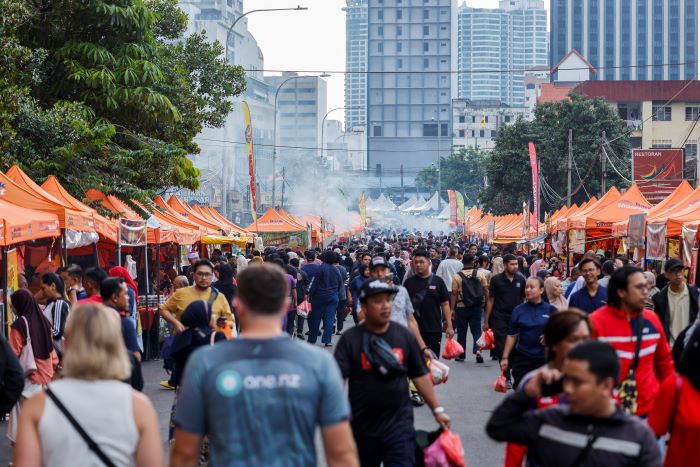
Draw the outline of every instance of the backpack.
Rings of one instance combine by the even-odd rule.
[[[462,279],[462,302],[465,308],[471,308],[483,305],[484,297],[483,287],[480,281],[479,281],[477,269],[473,269],[471,277],[467,278],[462,272],[458,273]]]

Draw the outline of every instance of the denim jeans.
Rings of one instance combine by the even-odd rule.
[[[340,297],[336,309],[336,331],[338,332],[342,331],[344,327],[344,323],[346,316],[345,312],[346,304],[346,300],[340,300]]]
[[[338,295],[333,296],[316,298],[312,299],[312,311],[308,318],[309,333],[308,342],[312,344],[316,343],[321,322],[323,319],[324,327],[322,341],[325,344],[330,344],[333,332],[334,324],[338,302]]]
[[[479,349],[476,343],[482,332],[482,318],[483,308],[481,307],[466,308],[462,307],[457,307],[455,311],[456,319],[457,342],[464,348],[466,354],[466,342],[468,329],[469,331],[470,329],[473,340],[473,353],[476,353]],[[459,357],[464,358],[464,354]]]

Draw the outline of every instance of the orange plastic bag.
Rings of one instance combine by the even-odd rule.
[[[463,446],[459,435],[450,431],[443,431],[440,435],[439,440],[451,466],[458,467],[466,467],[466,465]]]
[[[465,353],[464,348],[453,338],[449,338],[446,342],[445,347],[442,354],[442,358],[447,359],[453,359]]]
[[[481,350],[492,350],[495,346],[495,341],[492,329],[488,329],[487,331],[483,332],[481,336],[477,341],[477,346],[479,346]]]
[[[506,379],[503,371],[502,370],[499,376],[493,384],[493,388],[496,392],[505,393],[507,392],[507,386]]]

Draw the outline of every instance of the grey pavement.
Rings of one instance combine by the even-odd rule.
[[[464,447],[467,464],[491,467],[503,465],[504,446],[489,439],[484,432],[484,427],[491,412],[504,396],[493,391],[492,384],[499,372],[497,362],[489,360],[487,353],[484,364],[476,364],[473,357],[462,363],[451,361],[444,362],[451,368],[447,383],[437,386],[437,392],[440,403],[445,407],[452,420],[452,430],[460,435]],[[166,375],[159,360],[143,363],[143,368],[145,383],[144,392],[152,401],[159,417],[164,450],[167,456],[167,444],[168,428],[173,392],[160,388],[159,383]],[[437,426],[429,409],[425,406],[415,409],[415,425],[417,429],[434,430]],[[0,466],[8,465],[12,455],[7,438],[0,442]],[[316,449],[319,454],[319,464],[324,465],[320,440],[318,436]],[[0,433],[5,434],[7,424],[3,422],[0,426]],[[332,341],[337,342],[338,336],[334,336]]]

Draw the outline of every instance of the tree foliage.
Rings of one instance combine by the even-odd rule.
[[[485,166],[486,156],[482,151],[472,148],[468,148],[441,158],[441,186],[443,190],[451,189],[461,192],[464,196],[466,206],[477,205],[479,194],[484,187]],[[432,192],[437,189],[438,172],[436,167],[430,166],[421,170],[416,177],[416,183],[419,188]]]
[[[569,99],[554,103],[548,103],[537,106],[534,120],[530,122],[520,119],[513,124],[502,128],[497,136],[495,148],[490,154],[485,168],[489,185],[482,193],[480,198],[485,208],[497,214],[519,212],[522,208],[522,203],[532,199],[532,180],[527,142],[534,142],[540,167],[540,184],[542,212],[555,210],[566,203],[567,186],[568,136],[569,129],[573,130],[573,151],[572,188],[575,192],[571,200],[579,204],[594,195],[600,195],[602,171],[600,146],[603,132],[610,144],[605,146],[610,161],[607,161],[605,174],[607,186],[627,187],[631,176],[630,142],[626,128],[616,109],[600,98],[590,99],[572,93]]]
[[[220,127],[233,107],[228,98],[239,94],[246,88],[242,68],[227,64],[221,56],[221,44],[208,44],[200,33],[183,38],[188,19],[173,0],[82,0],[67,2],[26,3],[20,0],[0,0],[3,18],[0,23],[0,61],[4,74],[0,79],[0,167],[4,169],[16,162],[34,178],[40,180],[54,173],[74,195],[82,197],[86,189],[93,187],[126,198],[141,198],[170,187],[197,188],[200,173],[185,155],[200,151],[193,139],[205,126]]]

